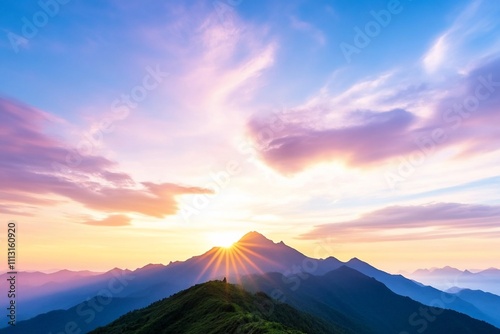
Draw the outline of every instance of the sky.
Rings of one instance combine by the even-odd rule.
[[[138,268],[145,265],[186,259],[255,230],[277,242],[281,240],[307,255],[317,257],[333,256],[345,261],[355,256],[389,272],[449,265],[463,269],[500,267],[498,245],[500,237],[500,30],[500,3],[495,1],[465,0],[421,1],[273,0],[101,1],[44,0],[1,3],[0,10],[0,221],[17,223],[18,267],[25,270]],[[0,233],[0,242],[5,245],[6,233]]]

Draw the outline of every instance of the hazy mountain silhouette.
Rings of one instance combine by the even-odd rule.
[[[407,275],[409,277],[423,283],[437,288],[442,290],[446,290],[456,286],[476,290],[480,290],[500,295],[500,273],[500,269],[492,268],[477,272],[472,272],[468,270],[463,271],[448,266],[443,268],[420,269]]]
[[[249,232],[229,249],[215,247],[203,254],[184,261],[172,262],[168,265],[150,264],[133,271],[123,270],[116,268],[103,274],[90,276],[83,279],[77,278],[73,281],[67,281],[60,283],[46,283],[47,285],[56,284],[57,290],[42,290],[39,295],[20,297],[23,307],[19,309],[19,317],[31,317],[54,310],[68,309],[98,295],[108,294],[114,298],[126,298],[128,308],[123,309],[123,313],[142,307],[199,283],[227,277],[231,283],[239,283],[244,275],[272,272],[283,273],[291,279],[298,275],[308,274],[321,275],[345,264],[331,256],[326,259],[312,259],[281,242],[275,243],[257,232]],[[355,258],[349,261],[345,265],[355,269],[386,284],[388,288],[397,293],[408,296],[427,305],[431,305],[445,296],[446,302],[443,307],[461,311],[478,319],[493,320],[471,304],[454,295],[449,295],[431,287],[422,286],[400,275],[391,275],[375,268]],[[101,305],[105,309],[115,307],[111,305]],[[93,328],[93,320],[89,328]]]
[[[474,305],[475,307],[488,316],[493,319],[492,324],[500,328],[500,296],[490,293],[479,290],[463,289],[455,287],[448,290],[447,292],[455,294],[462,299]]]
[[[107,324],[133,309],[143,306],[147,306],[149,303],[144,301],[131,298],[116,298],[110,299],[106,297],[95,297],[91,299],[66,310],[57,310],[39,315],[29,320],[17,322],[16,326],[0,329],[0,333],[19,334],[44,333],[51,333],[55,334],[64,333],[86,333],[96,328]],[[99,298],[106,298],[105,305],[100,303]]]
[[[108,285],[112,282],[125,274],[131,274],[131,271],[116,268],[101,274],[84,276],[77,274],[68,276],[65,272],[66,277],[62,279],[56,274],[49,274],[55,281],[44,282],[44,285],[27,287],[22,283],[26,273],[20,273],[18,290],[19,292],[16,296],[16,302],[23,306],[17,310],[17,320],[28,319],[40,314],[55,310],[67,309],[76,305],[85,300],[98,295],[101,290],[108,289]],[[116,297],[125,297],[127,293],[123,291],[112,296]],[[2,299],[2,307],[6,306],[7,299]]]
[[[72,281],[46,283],[37,293],[21,295],[18,302],[26,306],[19,310],[18,319],[26,319],[51,310],[66,309],[75,305],[86,299],[96,296],[100,290],[107,289],[108,283],[118,277],[125,275],[132,277],[122,291],[113,294],[114,297],[135,297],[146,298],[150,303],[198,283],[226,276],[233,282],[238,280],[240,276],[255,273],[263,273],[269,271],[275,271],[284,272],[294,265],[302,263],[306,256],[281,242],[275,243],[256,232],[249,232],[233,245],[229,253],[227,249],[220,247],[214,247],[204,254],[193,257],[185,261],[172,262],[168,265],[156,264],[150,264],[133,271],[123,270],[116,268],[103,274],[91,276],[84,279],[76,278]]]
[[[392,275],[377,269],[367,263],[355,258],[347,261],[345,265],[358,271],[370,277],[374,278],[385,285],[394,292],[400,295],[409,297],[416,301],[420,302],[426,305],[436,306],[461,312],[477,319],[483,320],[494,324],[494,319],[480,311],[477,307],[455,295],[447,293],[432,287],[420,284],[408,279],[401,275]]]
[[[454,311],[428,307],[409,298],[397,295],[380,282],[346,266],[343,266],[322,276],[307,275],[302,277],[299,284],[278,273],[270,273],[263,275],[254,275],[245,279],[243,285],[251,291],[263,291],[271,295],[280,296],[279,300],[286,302],[299,309],[318,316],[326,320],[346,325],[345,321],[339,320],[339,314],[352,323],[357,324],[356,333],[423,333],[466,333],[475,334],[500,333],[500,329],[484,322]]]
[[[39,272],[18,272],[17,277],[17,288],[20,293],[16,296],[19,303],[23,305],[23,311],[17,315],[18,320],[23,320],[45,311],[54,309],[50,303],[46,303],[46,308],[42,307],[43,303],[38,302],[35,306],[31,301],[35,299],[40,301],[49,296],[61,291],[66,291],[70,289],[75,289],[82,285],[86,285],[92,282],[93,278],[102,275],[102,273],[87,271],[79,271],[61,270],[50,274]],[[8,307],[9,299],[1,299],[0,304],[0,308]],[[3,273],[0,277],[0,281],[5,282],[9,275]],[[75,304],[74,300],[68,300],[67,303],[62,304],[68,307]]]

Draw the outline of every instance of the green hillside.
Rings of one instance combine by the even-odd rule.
[[[220,281],[211,281],[206,283],[193,286],[170,297],[156,302],[145,308],[128,313],[107,326],[99,328],[90,333],[95,334],[123,334],[132,333],[136,334],[187,333],[197,334],[246,333],[258,334],[271,333],[291,333],[295,334],[304,333],[350,333],[349,331],[336,327],[310,315],[299,311],[286,304],[275,302],[262,292],[252,294],[235,285],[224,283]]]

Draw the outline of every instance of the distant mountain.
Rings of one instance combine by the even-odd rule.
[[[214,247],[202,255],[193,257],[185,261],[172,262],[167,266],[160,264],[150,264],[134,271],[123,270],[116,268],[103,274],[90,276],[83,279],[77,278],[59,283],[53,282],[45,284],[32,294],[24,294],[19,297],[19,303],[25,305],[19,310],[18,320],[27,319],[53,310],[66,309],[78,304],[84,300],[95,296],[102,290],[106,291],[110,282],[115,282],[118,277],[127,277],[125,284],[118,292],[113,293],[113,297],[124,298],[142,298],[150,302],[158,300],[195,284],[224,277],[228,277],[232,282],[238,281],[241,276],[256,273],[264,273],[270,271],[284,272],[308,259],[313,260],[281,242],[276,244],[257,232],[249,232],[233,245],[230,251],[221,247]],[[118,279],[119,283],[124,279]]]
[[[310,258],[281,242],[275,243],[257,232],[249,232],[229,249],[215,247],[203,254],[184,261],[172,262],[166,266],[161,264],[150,264],[134,271],[115,269],[105,273],[62,283],[48,283],[35,295],[20,295],[19,304],[24,306],[18,310],[18,320],[29,318],[54,310],[66,310],[101,294],[107,294],[114,298],[120,298],[129,300],[127,312],[142,307],[199,283],[226,277],[233,283],[241,282],[242,277],[246,275],[274,272],[282,273],[291,278],[307,274],[321,275],[340,267],[345,264],[332,256],[323,260]],[[428,305],[434,305],[444,300],[443,304],[437,305],[465,313],[475,318],[488,321],[493,320],[474,306],[455,295],[450,295],[435,289],[418,284],[400,275],[391,275],[375,268],[355,258],[345,263],[346,265],[380,281],[394,292],[407,296]],[[114,308],[113,304],[101,306],[105,308]],[[92,321],[89,328],[96,328]],[[55,285],[57,289],[51,290]],[[50,288],[44,289],[50,284]]]
[[[243,283],[245,287],[251,291],[263,291],[271,295],[279,296],[279,300],[286,302],[299,309],[323,318],[327,321],[344,324],[357,324],[356,333],[386,334],[391,333],[416,333],[441,334],[445,333],[466,334],[495,334],[500,333],[500,329],[484,322],[454,311],[428,307],[409,298],[397,295],[380,282],[346,266],[343,266],[322,276],[307,275],[302,278],[299,285],[282,274],[276,273],[270,273],[263,275],[254,275],[245,279]],[[339,314],[345,318],[339,321]]]
[[[132,309],[150,304],[145,301],[128,298],[109,298],[105,296],[98,296],[77,305],[67,310],[57,310],[39,315],[29,320],[17,322],[15,327],[0,328],[0,334],[28,334],[35,333],[39,334],[82,333],[86,333],[100,326],[106,325]],[[101,302],[105,300],[105,305]]]
[[[479,290],[463,289],[455,287],[448,290],[447,292],[457,295],[460,298],[472,304],[482,312],[494,320],[491,323],[500,328],[500,296]]]
[[[432,287],[420,284],[408,279],[401,275],[393,275],[382,271],[356,258],[347,261],[345,265],[358,271],[370,277],[374,278],[385,285],[394,292],[400,295],[409,297],[425,305],[436,306],[464,313],[474,318],[492,323],[496,323],[493,318],[485,314],[472,304],[455,295],[447,293]]]
[[[19,282],[20,286],[24,289],[26,288],[39,287],[44,285],[48,283],[64,283],[102,274],[101,272],[83,271],[79,271],[61,270],[52,273],[34,272],[21,272],[23,271],[17,273],[18,278],[21,278]],[[0,276],[0,280],[5,280],[9,274],[5,273]]]
[[[23,306],[17,310],[17,321],[28,319],[40,314],[55,310],[68,309],[87,299],[97,296],[101,292],[107,290],[110,283],[116,285],[115,281],[123,280],[124,276],[131,275],[131,271],[116,268],[105,273],[97,274],[82,274],[82,272],[76,272],[62,271],[62,277],[56,273],[52,274],[34,273],[19,273],[18,280],[18,289],[19,293],[16,296],[16,303]],[[28,282],[34,282],[38,276],[42,278],[39,285],[30,285],[24,282],[25,277]],[[7,307],[8,299],[2,298],[0,302],[0,307]],[[125,297],[126,293],[122,291],[114,294],[113,297]]]
[[[421,269],[417,270],[412,274],[419,275],[428,275],[432,273],[438,273],[441,275],[459,275],[463,273],[463,272],[456,268],[450,267],[451,266],[446,266],[442,268]]]
[[[37,307],[31,310],[32,303],[29,301],[35,298],[42,299],[47,296],[57,292],[79,287],[79,286],[88,284],[93,278],[103,274],[102,273],[87,271],[78,271],[62,270],[50,274],[39,272],[17,272],[17,289],[22,292],[17,296],[19,302],[24,305],[23,310],[18,316],[18,320],[26,319],[40,313],[40,311],[47,311],[52,309],[50,305],[45,309],[41,309]],[[2,298],[0,301],[0,308],[8,307],[9,299]],[[9,275],[3,273],[0,277],[0,282],[5,282]],[[74,305],[74,302],[71,302],[68,306]]]
[[[263,293],[252,294],[237,286],[219,281],[213,281],[193,286],[166,299],[157,302],[143,309],[132,312],[120,318],[107,326],[99,328],[90,333],[95,334],[151,334],[190,333],[194,334],[217,333],[288,333],[292,334],[311,333],[319,334],[333,333],[351,333],[338,326],[330,324],[323,320],[297,310],[286,304],[278,303]]]
[[[468,270],[463,271],[448,266],[443,268],[420,269],[407,275],[410,278],[415,280],[442,290],[446,290],[456,286],[476,290],[480,290],[500,295],[500,273],[500,269],[492,268],[477,272],[472,272]]]

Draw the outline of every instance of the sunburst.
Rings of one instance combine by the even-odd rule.
[[[208,271],[210,279],[215,279],[223,275],[228,278],[230,277],[240,282],[241,277],[257,273],[262,275],[266,272],[254,262],[258,259],[258,263],[265,263],[274,265],[278,268],[282,265],[254,251],[254,247],[260,247],[261,245],[244,242],[228,242],[235,239],[229,239],[225,246],[214,247],[207,255],[209,258],[204,257],[199,260],[204,261],[208,260],[197,277],[197,281],[201,280]]]

